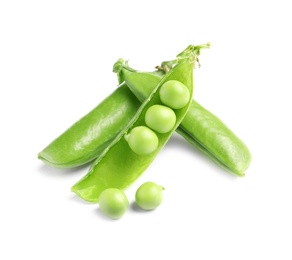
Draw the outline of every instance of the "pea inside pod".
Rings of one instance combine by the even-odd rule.
[[[171,81],[165,82],[163,86],[161,87],[160,92],[160,96],[162,103],[174,109],[179,109],[183,107],[188,103],[190,96],[189,92],[185,85],[178,81],[172,80]]]
[[[172,130],[175,124],[176,120],[176,116],[173,110],[165,106],[159,105],[155,105],[151,107],[146,111],[145,120],[146,125],[152,129],[160,133],[166,133]]]
[[[145,118],[145,122],[147,126],[160,133],[166,133],[172,130],[175,125],[176,121],[176,116],[173,110],[168,107],[160,105],[153,105],[146,110]],[[156,134],[151,130],[147,127],[143,126],[138,126],[131,130],[130,134],[124,136],[126,140],[133,151],[138,154],[148,154],[154,152],[157,147],[159,142]],[[183,88],[187,89],[187,96],[189,99],[189,92],[187,88],[181,83],[177,81],[173,80],[164,83],[161,88],[159,93],[160,97],[160,100],[162,100],[162,94],[161,90],[167,85],[168,86],[176,85],[178,82]],[[163,95],[168,95],[172,94],[173,90],[169,88],[163,91]],[[180,103],[180,109],[188,103],[183,101],[183,103]],[[181,99],[181,96],[177,97]]]
[[[249,150],[245,143],[218,117],[198,103],[196,100],[192,100],[189,110],[176,131],[195,147],[205,154],[217,164],[229,172],[238,176],[244,176],[246,171],[250,164],[252,158]],[[114,70],[118,75],[120,82],[125,82],[138,99],[141,101],[145,100],[149,95],[155,86],[161,79],[163,74],[167,73],[177,61],[164,62],[161,66],[158,66],[159,71],[149,72],[137,71],[127,65],[129,64],[120,58],[114,66]]]
[[[193,90],[193,70],[198,51],[200,47],[193,47],[192,52],[188,52],[184,58],[180,58],[176,66],[169,71],[161,80],[143,103],[131,121],[121,132],[113,142],[108,147],[100,157],[94,162],[87,175],[74,185],[71,190],[83,199],[92,202],[97,202],[100,194],[104,190],[108,188],[114,188],[123,189],[129,185],[139,177],[148,167],[169,139],[175,129],[181,122],[188,110],[191,102],[191,98],[186,106],[175,111],[176,117],[176,122],[173,130],[163,134],[157,133],[159,141],[158,147],[153,153],[142,155],[134,153],[123,136],[127,134],[134,128],[145,124],[145,115],[148,108],[154,105],[161,104],[159,94],[159,90],[164,83],[169,80],[177,80],[183,83],[188,89],[191,97]]]
[[[102,102],[87,114],[76,122],[53,141],[38,154],[38,158],[50,166],[60,168],[73,168],[87,163],[101,156],[103,152],[129,122],[138,110],[140,103],[124,83],[118,88]],[[148,91],[150,86],[151,91],[146,93],[148,96],[158,82],[165,73],[163,70],[158,70],[151,73],[151,77],[147,78],[147,85],[145,90]],[[123,61],[119,63],[115,64],[115,68],[120,67],[121,70],[123,66]],[[146,99],[143,95],[138,97],[141,101]]]
[[[141,155],[145,154],[149,154],[155,151],[157,148],[159,144],[159,140],[156,134],[152,130],[145,126],[137,126],[130,131],[130,133],[125,135],[125,138],[133,152],[134,152]]]

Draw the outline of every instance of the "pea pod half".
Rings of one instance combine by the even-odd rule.
[[[124,137],[128,133],[134,128],[138,126],[145,126],[145,114],[148,108],[157,104],[161,104],[159,96],[159,90],[166,81],[173,80],[179,81],[187,87],[192,97],[193,90],[193,69],[197,54],[201,46],[193,48],[188,50],[185,58],[180,58],[177,65],[173,68],[161,79],[141,106],[131,121],[120,133],[99,158],[94,162],[87,175],[74,185],[71,190],[83,199],[92,202],[97,202],[99,196],[102,191],[108,188],[117,188],[122,189],[128,186],[134,181],[145,171],[168,140],[187,112],[191,103],[191,97],[186,106],[180,109],[175,110],[176,118],[175,126],[172,131],[163,134],[157,133],[159,141],[158,148],[153,152],[149,154],[139,155],[132,151]]]
[[[193,100],[188,112],[176,131],[194,146],[204,153],[220,166],[230,172],[239,176],[244,176],[246,170],[249,166],[251,161],[251,155],[249,150],[242,140],[231,131],[223,121],[202,106],[197,101]],[[160,72],[143,72],[137,71],[129,67],[127,63],[120,58],[114,66],[114,72],[118,73],[119,82],[125,82],[138,99],[141,101],[145,100],[149,95],[155,86],[161,79],[161,71],[167,72],[177,61],[164,62],[159,68]]]

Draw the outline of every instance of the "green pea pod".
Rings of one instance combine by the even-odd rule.
[[[229,172],[240,176],[244,176],[246,170],[249,166],[251,161],[251,155],[247,147],[242,140],[235,135],[219,118],[203,107],[197,102],[193,100],[189,110],[185,117],[176,131],[194,146],[204,153],[220,166]],[[161,71],[168,71],[177,61],[163,62],[161,67],[157,67],[161,70],[157,72],[142,72],[131,69],[124,60],[120,59],[114,66],[114,70],[117,74],[120,82],[124,81],[139,100],[142,101],[146,99],[156,85],[161,79]]]
[[[86,115],[79,120],[67,130],[53,141],[43,150],[38,154],[38,158],[42,160],[45,163],[53,167],[66,168],[76,167],[91,161],[98,157],[130,120],[134,116],[141,104],[128,88],[125,84],[116,90],[102,102]]]
[[[132,151],[124,137],[128,133],[135,127],[140,126],[145,126],[145,121],[144,119],[146,111],[150,106],[161,103],[159,96],[159,89],[167,80],[177,80],[183,83],[188,89],[191,95],[193,91],[193,69],[195,61],[199,51],[203,46],[192,46],[186,50],[186,57],[180,58],[176,66],[167,73],[158,83],[153,89],[149,96],[145,100],[131,121],[120,133],[113,142],[109,145],[101,156],[94,162],[86,176],[73,186],[71,190],[83,199],[92,202],[97,202],[99,196],[102,191],[108,188],[115,188],[122,189],[128,186],[142,174],[152,162],[171,136],[173,132],[181,122],[188,110],[191,103],[191,97],[186,106],[180,109],[175,110],[176,116],[176,121],[175,126],[172,131],[163,134],[157,133],[159,141],[158,148],[152,153],[145,155],[138,155]]]

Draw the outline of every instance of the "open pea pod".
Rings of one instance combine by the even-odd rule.
[[[100,156],[103,152],[125,127],[134,116],[141,104],[126,85],[123,84],[113,92],[92,110],[77,121],[45,147],[42,151],[38,153],[38,159],[42,160],[47,165],[58,168],[71,168],[80,166],[92,161]],[[154,74],[160,76],[159,80],[154,85],[151,81],[152,90],[148,93],[149,95],[161,78],[165,73],[162,71],[155,71]]]
[[[92,202],[97,202],[99,196],[102,191],[108,188],[117,188],[122,189],[128,186],[140,176],[147,168],[155,158],[158,153],[162,149],[186,114],[191,103],[191,97],[186,105],[180,109],[175,109],[176,119],[175,127],[167,133],[157,133],[159,144],[157,149],[152,153],[145,155],[139,155],[133,152],[126,141],[125,137],[134,127],[141,126],[145,126],[145,114],[148,108],[157,104],[162,104],[159,95],[159,90],[164,83],[170,80],[177,80],[184,84],[188,89],[192,97],[193,90],[193,73],[194,63],[197,59],[197,55],[201,47],[192,46],[185,52],[185,56],[180,56],[175,67],[170,70],[158,83],[154,88],[150,94],[145,100],[131,121],[118,135],[112,143],[108,146],[100,157],[92,165],[87,175],[70,189],[83,199]]]
[[[186,140],[205,154],[217,164],[229,172],[238,176],[244,176],[246,170],[249,166],[251,161],[251,154],[248,148],[245,144],[222,120],[199,104],[196,100],[192,100],[189,110],[179,126],[176,130],[176,132],[183,136]],[[163,62],[158,71],[150,72],[143,72],[135,70],[129,67],[127,62],[121,59],[119,59],[114,66],[114,70],[118,75],[119,82],[125,82],[135,95],[141,102],[146,99],[166,72],[170,70],[172,66],[176,64],[176,60],[168,62]]]

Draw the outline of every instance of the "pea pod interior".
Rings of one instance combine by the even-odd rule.
[[[193,92],[193,61],[188,58],[179,60],[181,61],[168,73],[162,78],[151,93],[143,103],[131,121],[120,133],[99,158],[94,162],[87,175],[74,185],[71,190],[81,197],[83,199],[92,202],[97,202],[100,193],[107,188],[117,188],[122,189],[128,186],[142,174],[156,157],[156,156],[166,143],[175,129],[181,122],[188,110],[191,103],[191,98],[185,107],[176,110],[176,123],[173,130],[165,134],[157,133],[159,143],[158,147],[153,153],[145,155],[139,155],[133,152],[126,141],[124,137],[131,129],[137,126],[145,125],[145,113],[150,106],[161,103],[159,96],[159,89],[163,83],[169,80],[178,80],[187,86],[191,96]]]
[[[251,155],[249,149],[241,139],[221,120],[215,115],[206,109],[197,102],[193,100],[188,112],[176,131],[194,146],[205,154],[220,166],[229,172],[240,176],[244,176],[246,170],[249,166],[251,161]],[[161,71],[155,72],[143,72],[137,71],[129,67],[127,63],[120,59],[114,66],[114,70],[118,75],[120,81],[124,81],[139,100],[142,101],[147,98],[157,83],[161,78]]]

